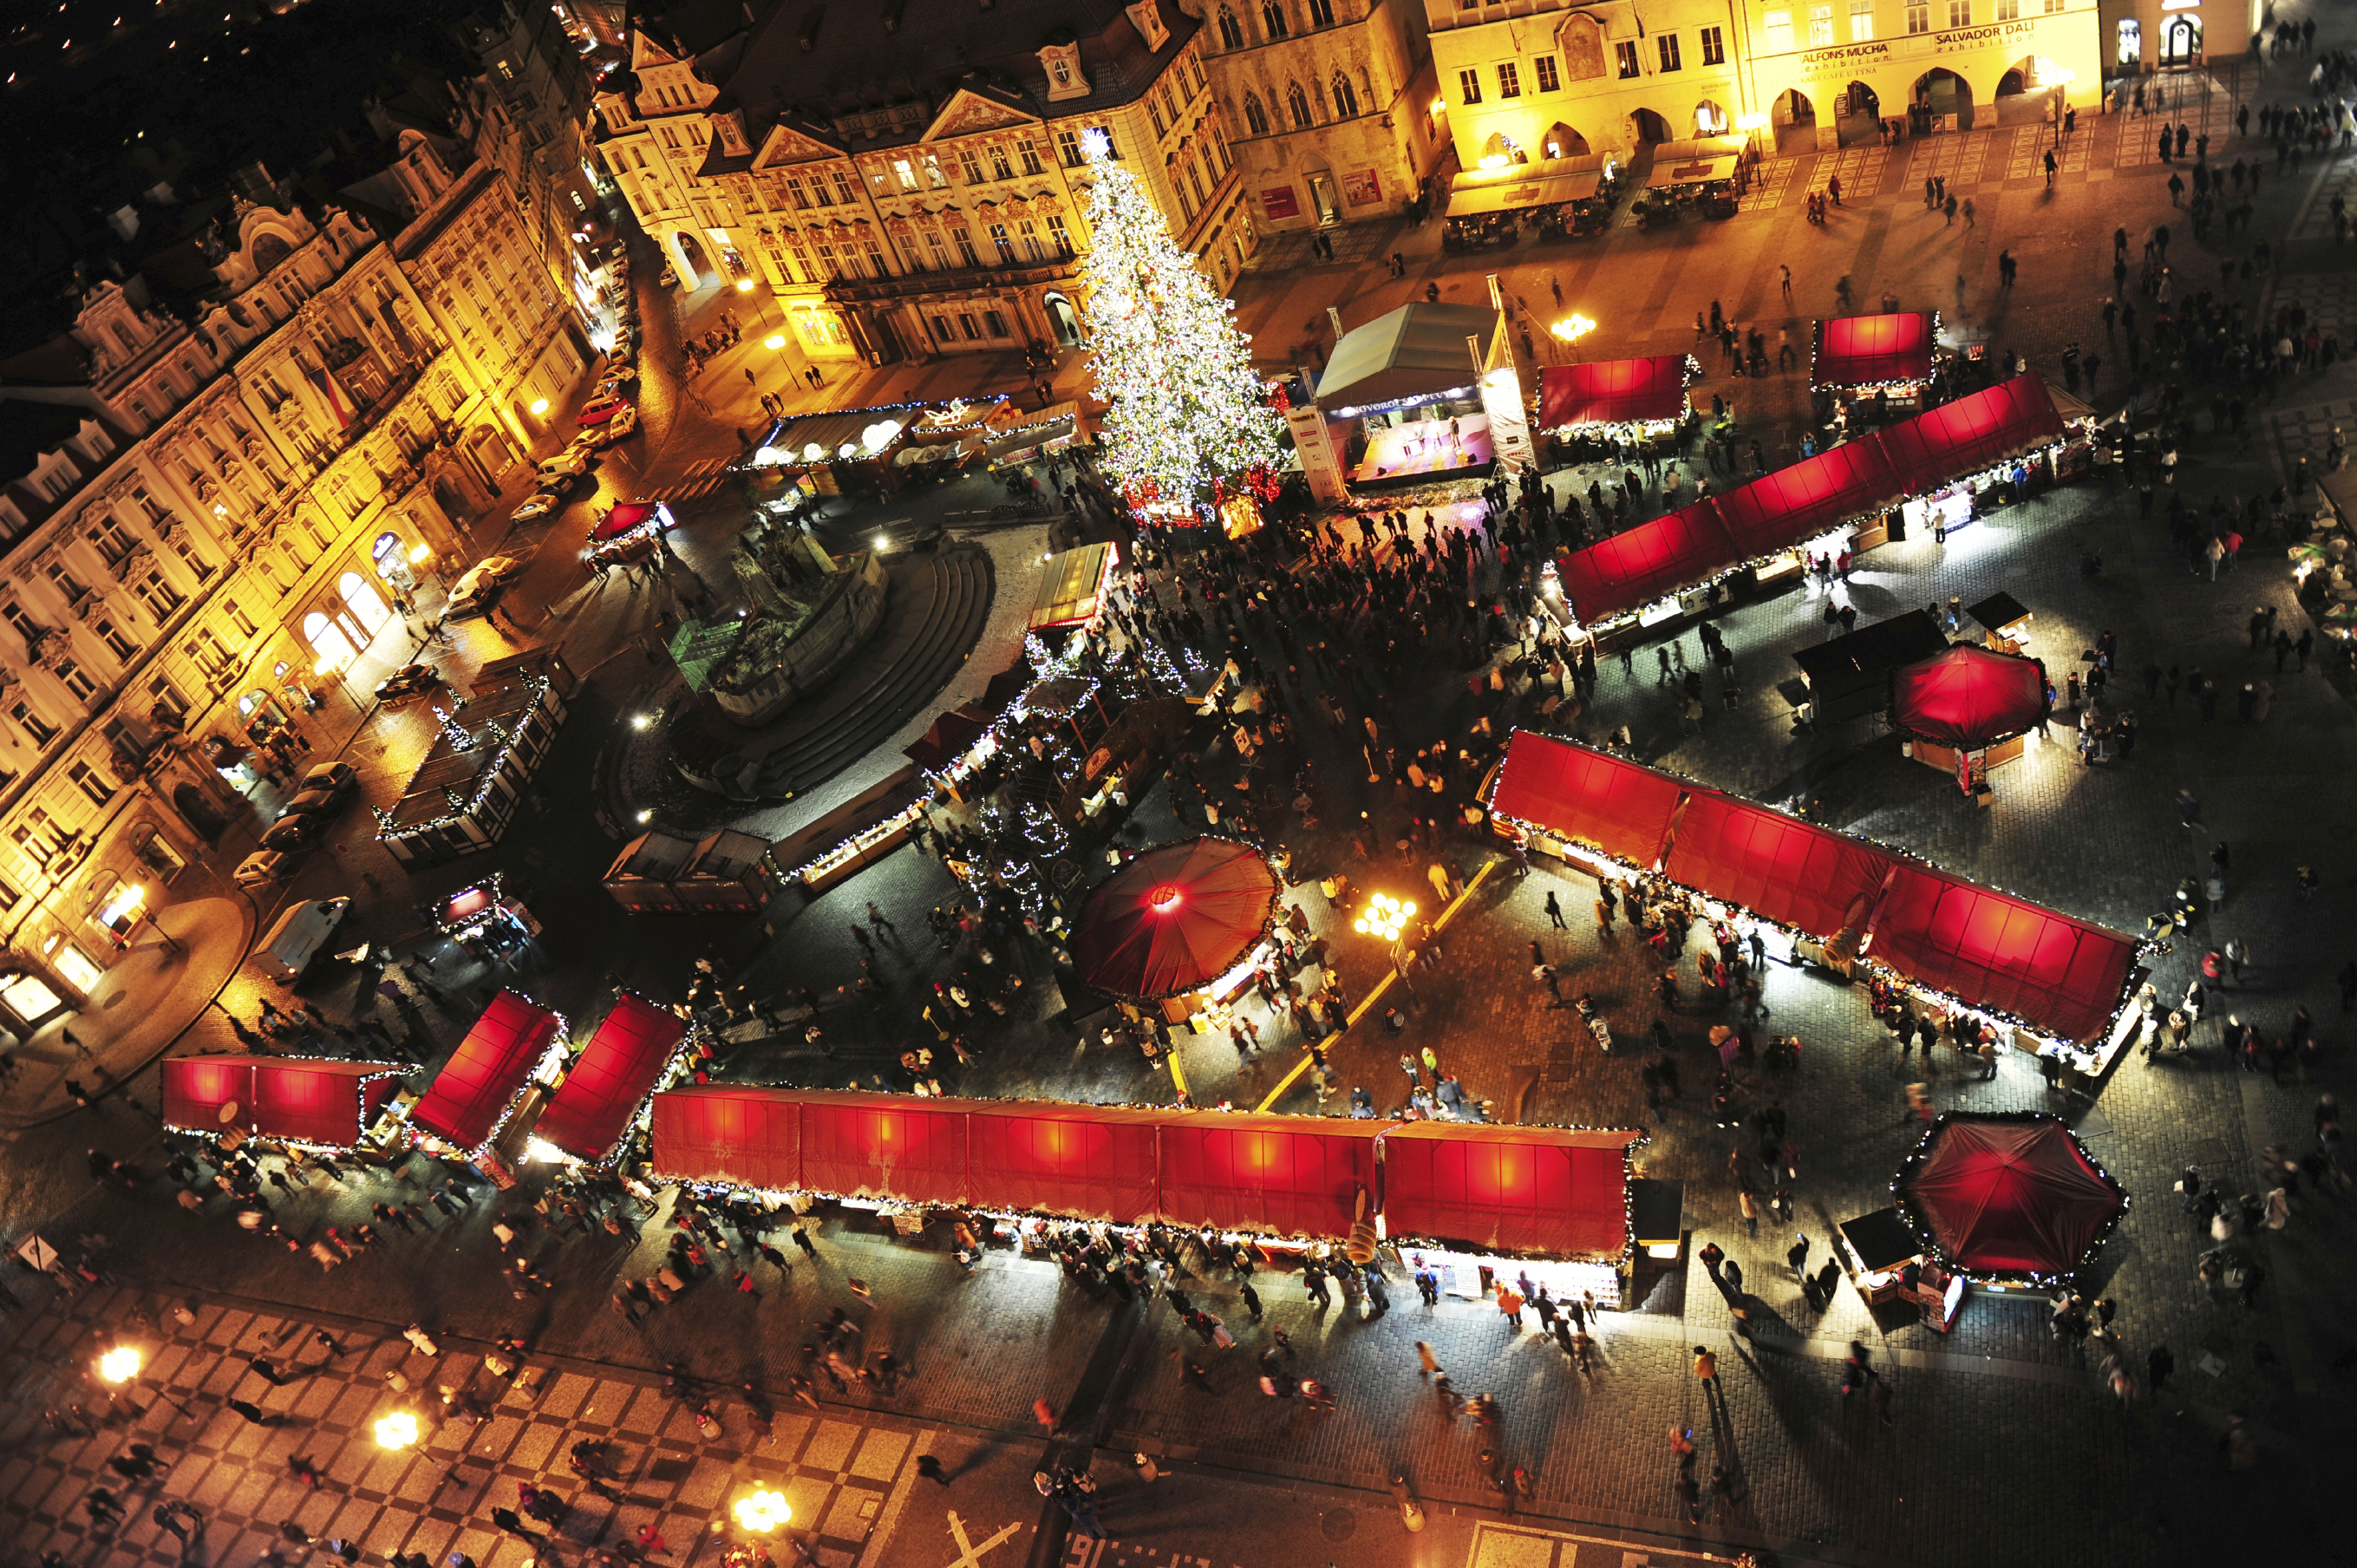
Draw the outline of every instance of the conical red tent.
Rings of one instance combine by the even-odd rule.
[[[1083,909],[1071,947],[1081,976],[1090,986],[1125,998],[1153,999],[1173,995],[1215,980],[1244,958],[1262,934],[1275,904],[1277,881],[1258,850],[1232,841],[1206,837],[1157,849],[1140,855],[1092,891]]]
[[[1902,1213],[1953,1268],[1969,1275],[2051,1281],[2078,1270],[2124,1210],[2128,1200],[2117,1183],[2095,1163],[2061,1119],[2041,1112],[1986,1115],[1954,1112],[1942,1116],[1903,1168],[1895,1187]]]
[[[1890,718],[1894,727],[1938,746],[1965,750],[1978,749],[2032,729],[2043,722],[2047,712],[2047,677],[2041,661],[1968,644],[1955,646],[1927,660],[1897,668],[1890,674]]]

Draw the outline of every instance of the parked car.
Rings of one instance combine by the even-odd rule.
[[[659,286],[668,290],[676,288],[679,284],[679,278],[673,266],[666,263],[657,280]]]
[[[233,872],[233,881],[240,888],[257,888],[281,881],[292,873],[295,859],[290,854],[264,849],[250,855]]]
[[[340,792],[331,789],[304,790],[290,800],[281,814],[281,819],[293,816],[324,814],[330,812],[341,799]]]
[[[517,507],[511,514],[511,522],[522,525],[538,521],[555,511],[561,503],[559,497],[546,490],[538,490]]]
[[[576,491],[593,482],[586,473],[558,470],[541,475],[536,482],[536,490],[550,499],[554,505],[560,505]]]
[[[585,427],[605,423],[612,418],[623,408],[629,406],[627,400],[617,394],[608,393],[595,397],[581,409],[576,416],[576,423]]]
[[[596,460],[587,451],[569,445],[564,451],[539,464],[537,471],[544,481],[554,476],[572,478],[586,474]]]
[[[263,849],[288,852],[303,849],[314,843],[326,832],[328,824],[325,816],[315,813],[290,813],[284,815],[264,832],[259,842]]]
[[[302,779],[301,788],[304,792],[327,788],[339,792],[350,789],[357,782],[356,770],[348,763],[339,761],[320,764],[310,769]]]
[[[507,585],[524,570],[523,564],[511,558],[493,555],[471,568],[453,585],[447,613],[454,618],[487,614],[501,596]]]
[[[636,433],[638,426],[638,415],[634,407],[625,404],[615,415],[597,427],[596,444],[601,447],[608,446]]]
[[[438,672],[431,664],[411,663],[397,670],[377,687],[375,695],[380,703],[387,703],[419,694],[433,689],[442,682]]]

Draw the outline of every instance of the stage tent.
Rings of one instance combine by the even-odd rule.
[[[765,1189],[789,1190],[802,1187],[801,1157],[801,1106],[795,1090],[731,1086],[707,1086],[657,1093],[651,1106],[651,1169],[662,1180],[727,1183]]]
[[[1831,448],[1715,498],[1718,519],[1735,551],[1727,564],[1790,549],[1886,505],[1901,489],[1878,446],[1870,441],[1854,441]]]
[[[802,1107],[802,1186],[840,1196],[925,1204],[961,1205],[970,1201],[967,1175],[967,1114],[927,1097],[802,1090],[796,1096]]]
[[[1540,427],[1550,432],[1598,424],[1663,422],[1680,419],[1687,413],[1685,377],[1690,356],[1674,354],[1549,367],[1543,369]]]
[[[1554,836],[1584,843],[1617,859],[1650,869],[1659,857],[1682,789],[1676,779],[1633,763],[1531,731],[1517,730],[1512,737],[1490,806],[1501,817],[1530,823]]]
[[[244,1130],[250,1123],[254,1063],[263,1058],[244,1055],[168,1057],[161,1063],[161,1120],[166,1126],[202,1133],[218,1133],[233,1125]],[[224,1108],[236,1107],[228,1120],[222,1119]]]
[[[1961,643],[1928,660],[1892,670],[1889,674],[1889,717],[1893,727],[1941,746],[1972,751],[2037,728],[2046,721],[2048,682],[2043,664],[2029,658]]]
[[[1770,809],[1712,791],[1690,790],[1677,817],[1663,871],[1672,879],[1750,910],[1770,921],[1825,940],[1846,928],[1862,927],[1896,862],[1871,847]]]
[[[1168,1113],[1126,1108],[1032,1101],[946,1101],[968,1115],[969,1200],[996,1208],[1125,1224],[1143,1223],[1156,1217],[1157,1199],[1157,1130]]]
[[[1935,1122],[1894,1184],[1900,1208],[1955,1269],[1979,1277],[2054,1279],[2074,1273],[2126,1205],[2126,1195],[2059,1118],[2041,1112],[1987,1115],[1950,1112]]]
[[[559,1026],[557,1015],[534,1004],[512,991],[503,990],[495,996],[410,1114],[412,1124],[462,1150],[472,1150],[486,1142],[497,1130],[517,1091],[524,1085]]]
[[[1903,862],[1878,906],[1869,956],[1920,983],[2026,1020],[2037,1030],[2081,1045],[2100,1039],[2120,1004],[2136,959],[2136,944],[2123,936],[1911,862]]]
[[[404,1066],[385,1062],[276,1058],[256,1059],[250,1127],[259,1137],[293,1140],[335,1148],[350,1148],[358,1144],[361,1131],[373,1122],[397,1088]]]
[[[1930,378],[1936,340],[1935,317],[1928,311],[1822,319],[1817,323],[1811,379],[1813,390],[1852,388],[1920,382]]]
[[[594,1162],[608,1155],[624,1134],[635,1110],[651,1090],[683,1036],[686,1026],[676,1016],[631,993],[623,993],[576,1059],[568,1075],[551,1099],[533,1129],[536,1136],[569,1155]]]
[[[1618,1258],[1627,1247],[1626,1149],[1641,1135],[1629,1131],[1578,1132],[1546,1128],[1464,1126],[1433,1122],[1394,1125],[1383,1135],[1383,1198],[1387,1234],[1395,1240],[1423,1238],[1468,1245],[1473,1250],[1543,1253],[1552,1256]]]
[[[1706,499],[1561,557],[1558,568],[1562,585],[1579,619],[1591,624],[1628,613],[1731,566],[1741,557],[1718,518],[1714,502]]]
[[[1932,409],[1868,438],[1878,443],[1906,494],[1921,495],[1992,467],[1999,460],[2062,437],[2063,422],[2040,377],[2029,373]]]
[[[1359,1190],[1367,1190],[1371,1224],[1375,1198],[1377,1122],[1271,1114],[1197,1113],[1164,1122],[1159,1134],[1159,1187],[1162,1216],[1172,1223],[1342,1238],[1350,1232]]]

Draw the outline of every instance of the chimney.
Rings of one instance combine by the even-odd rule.
[[[108,214],[106,221],[120,239],[128,242],[136,236],[140,224],[139,215],[134,207],[126,204]]]

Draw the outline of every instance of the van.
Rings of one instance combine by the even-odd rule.
[[[298,980],[327,944],[350,908],[350,897],[307,901],[291,907],[282,914],[255,951],[255,961],[262,973],[284,984],[292,985]]]

